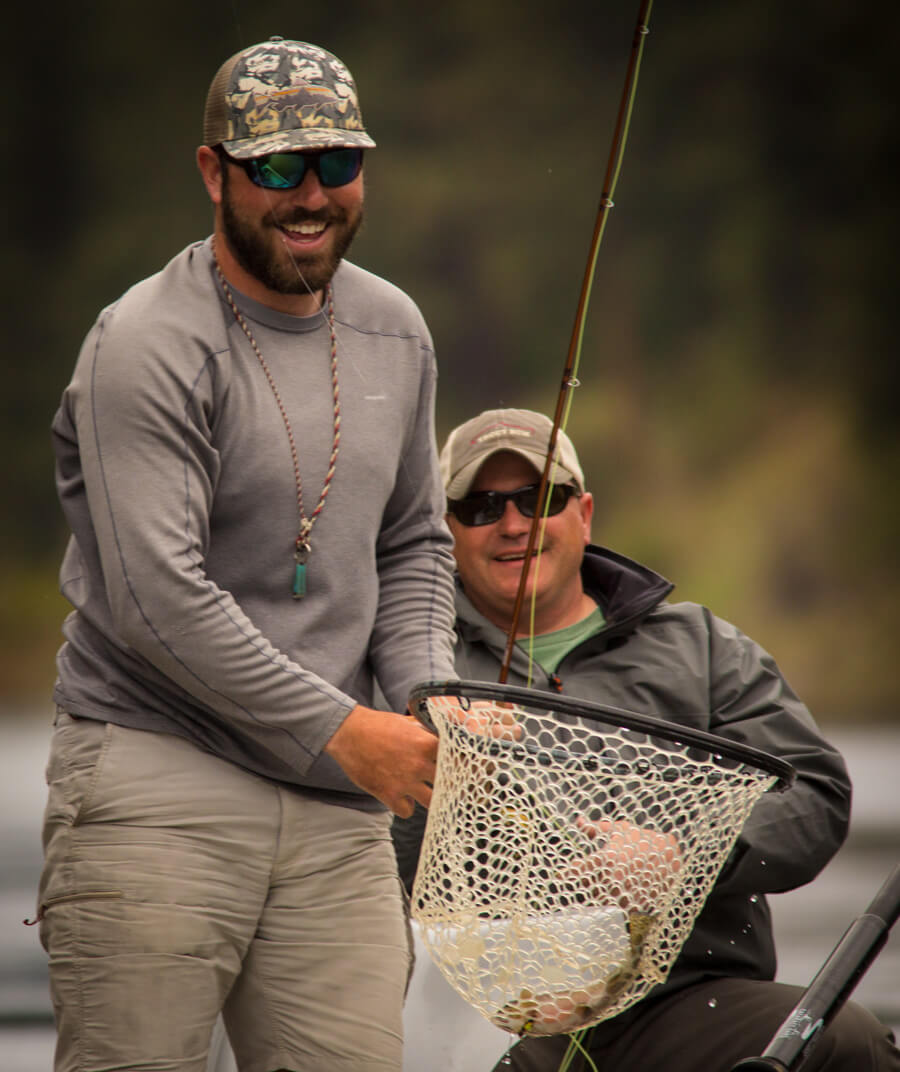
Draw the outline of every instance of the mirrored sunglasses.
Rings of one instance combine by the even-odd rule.
[[[487,491],[474,493],[458,500],[448,500],[447,509],[459,522],[468,527],[482,526],[496,522],[504,515],[507,501],[512,501],[523,516],[531,518],[537,513],[543,514],[545,510],[539,510],[538,494],[540,489],[538,484],[530,484],[510,492]],[[549,485],[549,501],[545,511],[550,517],[562,512],[572,495],[577,494],[577,489],[570,485]]]
[[[275,153],[251,159],[241,160],[229,157],[232,162],[242,167],[252,182],[260,187],[280,190],[297,188],[303,181],[309,169],[313,170],[322,186],[328,188],[340,187],[353,181],[359,174],[362,166],[363,149],[350,147],[313,152]]]

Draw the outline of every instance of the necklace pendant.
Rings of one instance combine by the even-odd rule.
[[[306,567],[305,563],[296,562],[295,566],[294,579],[292,589],[292,595],[294,599],[300,599],[304,597],[306,593]]]
[[[309,544],[298,547],[294,555],[295,561],[294,577],[292,589],[292,595],[294,599],[302,599],[306,594],[306,564],[309,553]]]

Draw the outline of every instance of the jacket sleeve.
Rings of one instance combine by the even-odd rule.
[[[790,762],[797,774],[792,787],[783,792],[769,791],[755,805],[719,882],[719,890],[730,892],[781,892],[811,882],[836,852],[846,836],[850,818],[851,785],[843,758],[822,736],[805,705],[795,695],[770,655],[736,628],[706,611],[709,626],[710,690],[710,732],[756,748]]]

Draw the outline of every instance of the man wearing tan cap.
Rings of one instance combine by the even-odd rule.
[[[670,720],[773,753],[793,764],[798,777],[790,790],[761,798],[666,981],[629,1010],[592,1028],[582,1042],[590,1059],[570,1050],[568,1035],[523,1040],[496,1068],[532,1072],[589,1072],[726,1072],[742,1058],[761,1053],[801,996],[802,988],[773,982],[777,964],[767,894],[798,887],[812,880],[843,843],[850,814],[850,785],[843,759],[819,732],[807,708],[794,695],[769,654],[734,627],[697,604],[667,602],[674,585],[649,568],[590,542],[594,503],[570,438],[560,431],[550,477],[552,486],[519,625],[507,681]],[[457,675],[464,680],[498,681],[533,516],[539,511],[538,489],[553,426],[546,416],[522,409],[489,410],[453,429],[439,457],[457,566]],[[804,1072],[898,1072],[900,1056],[886,1029],[864,1009],[853,1003],[845,1005],[804,1064]],[[402,878],[411,890],[427,812],[420,806],[412,818],[394,820],[393,832]],[[612,837],[602,851],[618,851]]]
[[[239,52],[225,63],[210,84],[197,163],[214,209],[214,234],[193,244],[102,312],[87,338],[53,424],[59,493],[72,533],[61,572],[62,590],[73,606],[59,654],[39,911],[58,1029],[57,1072],[97,1068],[205,1070],[212,1029],[221,1010],[241,1070],[317,1069],[392,1072],[401,1066],[402,1002],[410,961],[406,916],[389,836],[390,816],[430,800],[437,740],[405,712],[410,688],[422,679],[452,675],[452,558],[433,432],[435,361],[429,331],[413,302],[397,288],[344,259],[363,212],[363,154],[375,145],[362,122],[354,81],[340,59],[314,44],[274,38]],[[373,707],[376,675],[392,712]]]

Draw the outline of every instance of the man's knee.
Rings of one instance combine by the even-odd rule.
[[[865,1008],[855,1002],[847,1002],[814,1046],[808,1061],[809,1072],[842,1072],[851,1068],[856,1072],[900,1072],[900,1052],[894,1044],[892,1032]]]

